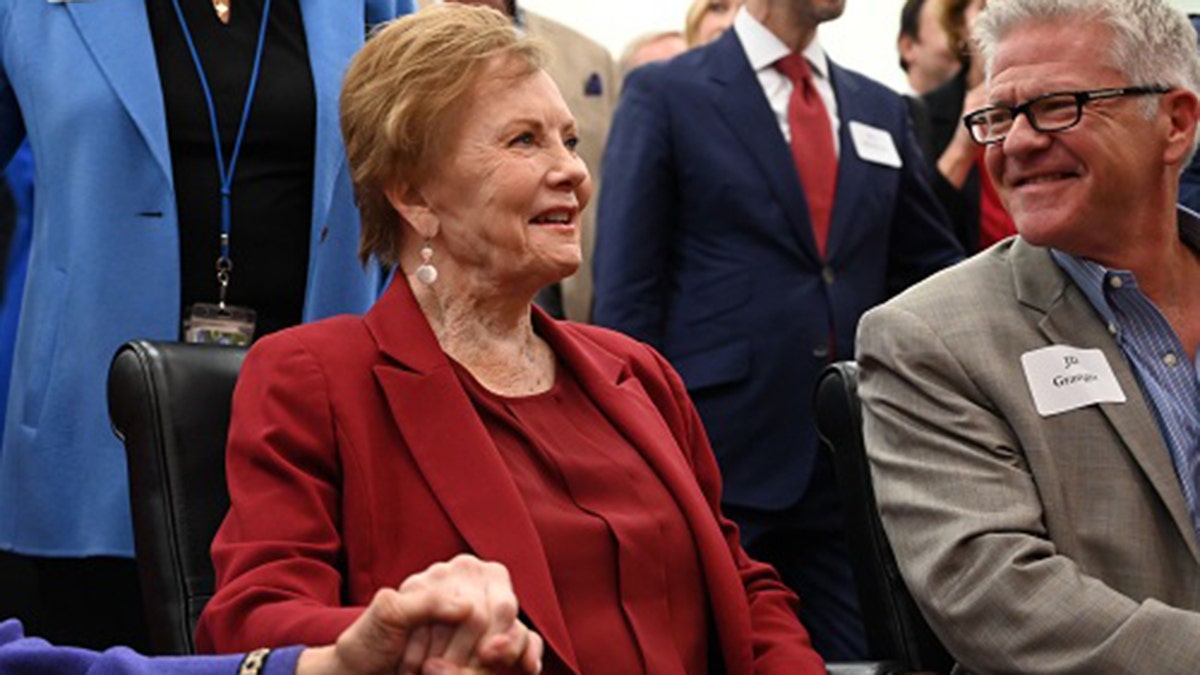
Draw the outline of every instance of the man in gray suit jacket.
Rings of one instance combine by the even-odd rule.
[[[1200,337],[1200,220],[1175,208],[1179,172],[1194,153],[1200,77],[1194,30],[1166,0],[992,0],[977,26],[987,63],[990,106],[966,117],[974,138],[987,146],[985,162],[1021,234],[929,280],[865,316],[857,333],[866,437],[881,513],[905,580],[934,630],[964,667],[976,673],[1194,673],[1200,671],[1200,394],[1196,355]]]

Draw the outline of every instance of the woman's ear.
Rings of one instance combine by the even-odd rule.
[[[410,185],[399,183],[385,190],[385,195],[392,206],[402,218],[406,222],[411,226],[418,235],[424,239],[432,239],[437,235],[439,228],[439,220],[419,189]]]

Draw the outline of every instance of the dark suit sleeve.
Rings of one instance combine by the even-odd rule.
[[[936,168],[937,157],[933,157],[930,166],[934,192],[950,221],[952,229],[962,248],[968,253],[975,253],[979,248],[980,230],[978,197],[973,200],[968,197],[972,194],[978,195],[980,189],[978,173],[974,168],[969,172],[961,188],[956,187],[947,180]]]
[[[1196,156],[1183,173],[1180,180],[1179,203],[1200,214],[1200,156]]]
[[[932,273],[962,260],[963,252],[952,230],[948,219],[931,187],[931,175],[927,159],[921,151],[910,120],[905,113],[903,141],[899,149],[902,157],[901,180],[896,207],[893,214],[888,256],[888,292],[894,295]]]
[[[604,158],[594,257],[594,321],[656,346],[662,346],[673,236],[677,217],[676,178],[670,128],[670,114],[656,76],[658,68],[653,65],[636,71],[629,76],[615,113]]]
[[[341,606],[341,473],[338,440],[324,370],[299,339],[284,332],[261,339],[246,357],[234,394],[226,463],[231,506],[211,546],[218,590],[204,609],[197,631],[197,649],[202,652],[247,651],[256,647],[300,643],[316,645],[332,643],[364,608]]]
[[[927,159],[935,157],[935,149],[933,143],[933,133],[929,110],[924,100],[920,97],[907,95],[903,97],[914,131],[919,147]]]
[[[720,507],[721,481],[720,472],[701,420],[679,376],[661,355],[649,350],[657,363],[659,387],[665,384],[671,402],[669,406],[660,401],[659,408],[670,407],[665,413],[669,426],[686,454],[702,492],[717,521],[746,593],[750,611],[754,658],[753,672],[762,675],[813,675],[826,673],[823,661],[811,646],[811,640],[797,617],[796,595],[784,585],[773,568],[750,558],[741,547],[737,525],[722,515]],[[650,385],[646,388],[653,392],[657,387]]]
[[[971,189],[978,193],[978,183],[973,179],[974,169],[961,188],[956,187],[943,177],[937,167],[938,158],[946,146],[934,144],[944,141],[940,136],[936,139],[928,104],[922,97],[905,96],[904,99],[908,109],[918,144],[929,167],[928,173],[934,193],[948,218],[953,232],[965,253],[972,253],[979,249],[979,225],[977,216],[973,217],[972,212],[978,210],[978,204],[973,204],[965,197]]]
[[[916,122],[916,132],[926,155],[931,183],[939,202],[947,214],[953,231],[965,253],[971,255],[979,250],[980,234],[979,174],[975,168],[971,169],[962,185],[957,187],[950,183],[940,172],[937,165],[941,156],[951,142],[961,125],[962,108],[967,89],[964,75],[956,77],[937,89],[917,99],[924,110],[924,129],[920,122]],[[922,135],[928,132],[928,144]]]

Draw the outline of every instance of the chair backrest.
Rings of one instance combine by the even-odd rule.
[[[822,373],[817,385],[815,405],[818,431],[823,443],[832,453],[846,521],[847,535],[865,626],[871,658],[899,662],[906,670],[949,673],[955,662],[931,630],[912,599],[901,576],[878,512],[863,438],[861,407],[857,390],[857,363],[847,361],[832,364]]]
[[[213,346],[138,341],[125,344],[115,354],[108,377],[108,406],[115,433],[125,442],[138,569],[152,650],[160,654],[194,654],[193,632],[198,616],[214,591],[214,575],[208,548],[229,506],[225,477],[224,456],[233,388],[246,350]]]

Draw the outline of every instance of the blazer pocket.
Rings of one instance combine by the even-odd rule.
[[[673,364],[689,391],[693,391],[742,380],[749,375],[751,362],[751,353],[749,344],[745,342],[737,342],[693,353],[673,360]]]

